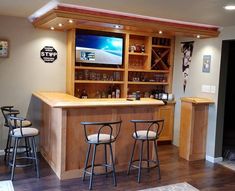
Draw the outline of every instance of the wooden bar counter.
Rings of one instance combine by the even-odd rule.
[[[117,140],[113,145],[114,154],[117,171],[126,170],[130,156],[130,152],[133,144],[132,134],[134,130],[131,123],[129,121],[132,119],[157,119],[161,117],[159,113],[159,108],[163,105],[162,101],[147,98],[143,98],[139,101],[128,101],[125,99],[80,99],[64,93],[37,92],[32,95],[41,100],[42,108],[41,114],[42,118],[42,121],[40,129],[40,149],[41,153],[55,172],[59,179],[66,179],[80,177],[82,174],[87,146],[84,136],[84,130],[80,123],[82,121],[112,121],[122,119],[121,131]],[[102,152],[100,151],[97,156],[97,160],[103,160]]]

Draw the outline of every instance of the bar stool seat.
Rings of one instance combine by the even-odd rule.
[[[142,140],[151,139],[155,139],[157,134],[155,133],[157,132],[144,130],[140,130],[138,131],[137,131],[133,133],[133,137],[136,139]]]
[[[10,133],[11,136],[14,137],[20,137],[18,138],[22,137],[20,138],[24,137],[37,136],[39,134],[39,130],[35,128],[28,127],[26,128],[21,128],[23,129],[16,128],[18,129],[13,129]],[[22,135],[23,133],[23,137]]]
[[[90,175],[89,190],[93,189],[92,188],[93,180],[93,176],[95,175],[106,174],[106,177],[109,173],[113,173],[113,178],[114,186],[116,186],[116,180],[115,167],[112,148],[112,143],[115,142],[119,134],[122,121],[115,121],[113,122],[81,122],[81,124],[84,127],[85,139],[88,144],[88,149],[86,155],[85,163],[83,173],[83,182],[85,179],[86,174]],[[97,147],[101,145],[105,146],[104,147],[104,163],[100,164],[95,163],[96,153]],[[104,167],[105,172],[103,173],[99,173],[99,174],[95,172],[95,167],[99,167]],[[92,145],[93,147],[93,151],[91,164],[89,166],[88,163]],[[108,163],[107,156],[107,146],[109,146],[110,154],[110,163]],[[92,131],[93,132],[95,132],[88,135],[87,133]],[[111,170],[107,171],[109,167]],[[87,129],[90,128],[90,131]]]
[[[104,143],[109,143],[111,140],[111,142],[114,141],[114,135],[113,137],[112,135],[110,140],[110,135],[108,134],[92,134],[87,137],[88,139],[88,143],[92,144],[93,142],[93,144]]]
[[[132,136],[134,139],[134,143],[128,168],[127,174],[129,175],[131,167],[133,168],[137,168],[138,170],[138,182],[140,183],[141,178],[141,174],[142,168],[147,168],[149,172],[150,167],[151,168],[157,167],[159,176],[159,179],[161,179],[160,168],[160,164],[158,156],[157,146],[156,142],[160,135],[163,129],[164,125],[164,120],[131,120],[131,121],[134,125],[134,132]],[[139,141],[140,142],[139,159],[133,159],[134,155],[134,153],[137,141]],[[150,159],[150,142],[153,142],[155,154],[155,159]],[[147,157],[143,159],[143,146],[146,141],[147,145]],[[134,164],[137,162],[139,165]],[[142,165],[145,164],[145,167]]]

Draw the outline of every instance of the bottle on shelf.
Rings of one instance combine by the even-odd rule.
[[[112,96],[110,97],[115,98],[116,98],[116,92],[115,87],[112,87]]]
[[[144,53],[145,53],[145,45],[143,43],[141,46],[141,52]]]
[[[115,91],[115,96],[116,98],[120,98],[120,90],[118,86]]]
[[[81,92],[80,98],[85,99],[89,98],[88,97],[88,95],[85,89],[83,89],[82,94]]]
[[[99,90],[97,90],[95,96],[97,98],[101,98],[101,94]]]
[[[106,98],[106,92],[104,91],[102,91],[101,98]]]
[[[137,100],[141,100],[140,99],[141,96],[140,91],[136,91],[136,95],[135,99]]]
[[[108,92],[108,98],[112,98],[112,90],[111,86],[109,86],[108,90],[107,94]]]

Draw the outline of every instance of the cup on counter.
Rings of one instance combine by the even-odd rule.
[[[172,94],[168,94],[168,99],[169,101],[173,101],[174,99],[174,95]]]

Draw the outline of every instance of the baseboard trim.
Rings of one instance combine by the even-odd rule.
[[[216,158],[206,155],[206,160],[213,163],[217,163],[223,161],[223,158],[222,157],[218,157]]]

